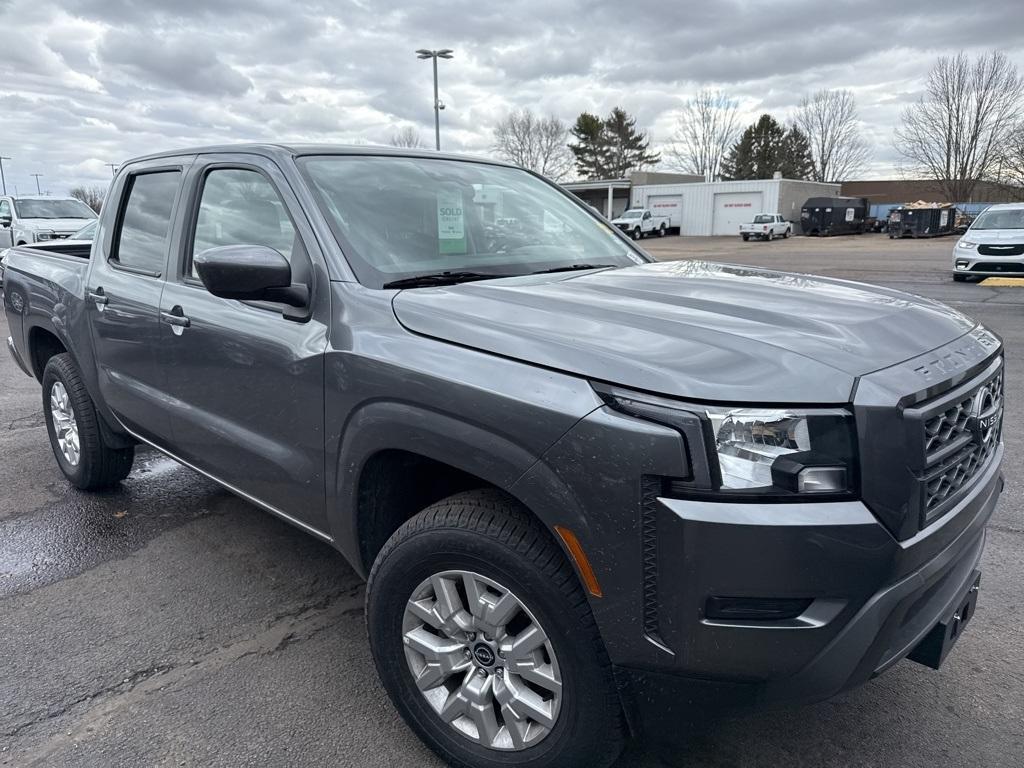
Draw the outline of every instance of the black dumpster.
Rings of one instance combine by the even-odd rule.
[[[891,209],[888,221],[888,234],[891,239],[907,237],[917,238],[942,236],[952,234],[956,231],[957,209],[950,204],[928,203],[914,203]]]
[[[825,236],[847,234],[862,234],[866,229],[866,222],[869,212],[869,206],[866,198],[848,197],[814,197],[807,200],[801,210],[801,227],[803,234],[813,236]]]

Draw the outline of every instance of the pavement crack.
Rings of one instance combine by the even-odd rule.
[[[51,709],[26,722],[20,723],[3,734],[6,738],[13,738],[26,729],[46,721],[63,717],[82,704],[86,704],[98,698],[108,695],[125,693],[130,691],[143,681],[169,672],[175,666],[168,664],[157,664],[143,669],[134,671],[129,673],[119,681],[90,692],[69,701],[57,708]]]
[[[43,410],[39,410],[30,414],[16,418],[7,423],[6,431],[12,431],[40,427],[45,425]]]
[[[49,766],[51,756],[115,722],[126,708],[136,705],[151,693],[173,689],[182,690],[247,658],[272,656],[335,627],[340,620],[362,614],[364,586],[360,584],[306,597],[293,606],[272,616],[263,629],[243,636],[203,654],[171,663],[161,663],[122,676],[119,681],[77,698],[32,720],[18,725],[5,735],[9,738],[42,723],[64,718],[70,721],[59,724],[57,732],[22,758],[22,765]]]

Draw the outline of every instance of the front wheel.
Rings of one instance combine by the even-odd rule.
[[[98,490],[115,485],[129,475],[134,459],[134,447],[112,448],[105,444],[99,425],[99,419],[91,398],[82,381],[77,366],[67,352],[51,357],[44,370],[42,381],[44,415],[52,449],[61,470],[72,485],[82,490]]]
[[[607,654],[577,576],[548,532],[512,499],[493,489],[464,492],[432,505],[401,527],[391,538],[375,562],[369,578],[366,614],[371,648],[379,674],[395,706],[415,732],[450,765],[466,768],[495,768],[513,766],[583,768],[606,766],[615,760],[624,742],[622,717]]]

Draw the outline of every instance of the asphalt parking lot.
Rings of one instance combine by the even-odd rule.
[[[434,766],[440,764],[400,721],[377,682],[365,637],[362,583],[335,551],[155,453],[141,454],[129,479],[117,491],[89,496],[68,488],[52,457],[43,424],[38,384],[18,371],[5,353],[0,356],[0,459],[3,465],[0,528],[0,764],[51,766],[175,765]],[[1024,288],[953,283],[948,272],[952,239],[902,241],[869,235],[825,240],[797,238],[766,243],[720,238],[666,238],[642,243],[660,259],[705,258],[862,280],[934,297],[978,318],[1005,338],[1007,353],[1006,490],[990,529],[979,608],[970,628],[939,673],[907,662],[860,689],[818,705],[721,722],[671,758],[685,766],[1020,766],[1024,743],[1024,454],[1019,427],[1024,417]],[[664,764],[640,744],[632,744],[618,768],[646,768]],[[0,337],[7,337],[7,323],[0,318]]]

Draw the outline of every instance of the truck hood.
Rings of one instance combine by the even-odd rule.
[[[64,219],[52,219],[22,218],[18,220],[18,227],[26,229],[30,229],[34,231],[43,230],[52,230],[56,232],[76,232],[90,222],[92,219],[82,219],[78,218]]]
[[[413,332],[469,347],[615,384],[685,398],[725,402],[849,403],[856,377],[898,363],[941,346],[971,330],[975,323],[947,306],[896,291],[844,281],[688,260],[576,274],[557,273],[401,291],[392,302],[399,322]]]

